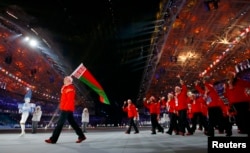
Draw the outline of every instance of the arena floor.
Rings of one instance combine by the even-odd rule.
[[[39,129],[38,133],[34,134],[31,134],[30,129],[26,129],[26,133],[23,137],[19,135],[21,129],[0,129],[0,152],[3,153],[185,153],[189,152],[196,153],[207,153],[207,144],[208,138],[201,131],[197,131],[194,135],[189,136],[169,135],[165,133],[158,133],[155,135],[151,135],[150,128],[140,128],[140,134],[133,134],[133,130],[130,134],[125,134],[125,128],[112,128],[106,127],[108,128],[98,128],[88,129],[88,133],[85,133],[87,139],[80,144],[76,143],[77,137],[72,129],[64,129],[61,134],[57,143],[55,144],[48,144],[44,142],[44,140],[50,138],[53,129]],[[233,135],[234,136],[247,136],[242,134],[238,135],[237,130],[234,126]],[[216,136],[223,136],[226,134],[216,134]]]

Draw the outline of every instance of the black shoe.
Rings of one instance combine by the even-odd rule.
[[[138,131],[136,132],[134,132],[134,134],[138,134],[140,132]]]
[[[214,134],[210,133],[203,133],[206,135],[210,137],[214,137]]]
[[[160,132],[164,133],[164,129],[163,129],[161,130],[160,131]]]
[[[173,134],[169,131],[168,131],[165,133],[171,135]]]
[[[125,134],[129,134],[131,133],[126,131]]]
[[[150,134],[154,135],[157,133],[155,132],[153,132]]]
[[[231,137],[232,136],[232,132],[230,132],[226,134],[226,137]]]

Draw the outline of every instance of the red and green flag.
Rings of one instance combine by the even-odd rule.
[[[99,96],[100,101],[105,104],[110,104],[109,100],[108,100],[107,96],[102,87],[97,81],[86,67],[81,63],[77,68],[71,75],[72,76],[76,77],[78,79],[83,82],[97,93]]]

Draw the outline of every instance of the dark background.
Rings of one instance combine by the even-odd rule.
[[[143,29],[154,21],[156,17],[156,13],[159,9],[159,0],[112,0],[114,1],[104,0],[83,1],[75,0],[45,0],[41,1],[21,0],[4,0],[0,2],[1,7],[6,7],[9,5],[16,5],[21,7],[28,14],[35,18],[30,24],[31,27],[41,27],[50,31],[53,35],[52,40],[58,43],[62,46],[61,53],[70,63],[73,70],[82,62],[94,76],[99,83],[101,84],[109,99],[112,104],[107,106],[99,103],[98,95],[90,89],[89,93],[95,100],[97,113],[110,113],[119,114],[123,101],[129,98],[136,103],[142,77],[143,73],[143,69],[146,64],[146,58],[142,58],[148,55],[147,47],[150,43],[151,34],[142,33]]]

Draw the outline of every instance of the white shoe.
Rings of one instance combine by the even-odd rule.
[[[24,136],[25,134],[25,132],[20,132],[22,133],[18,136]]]

